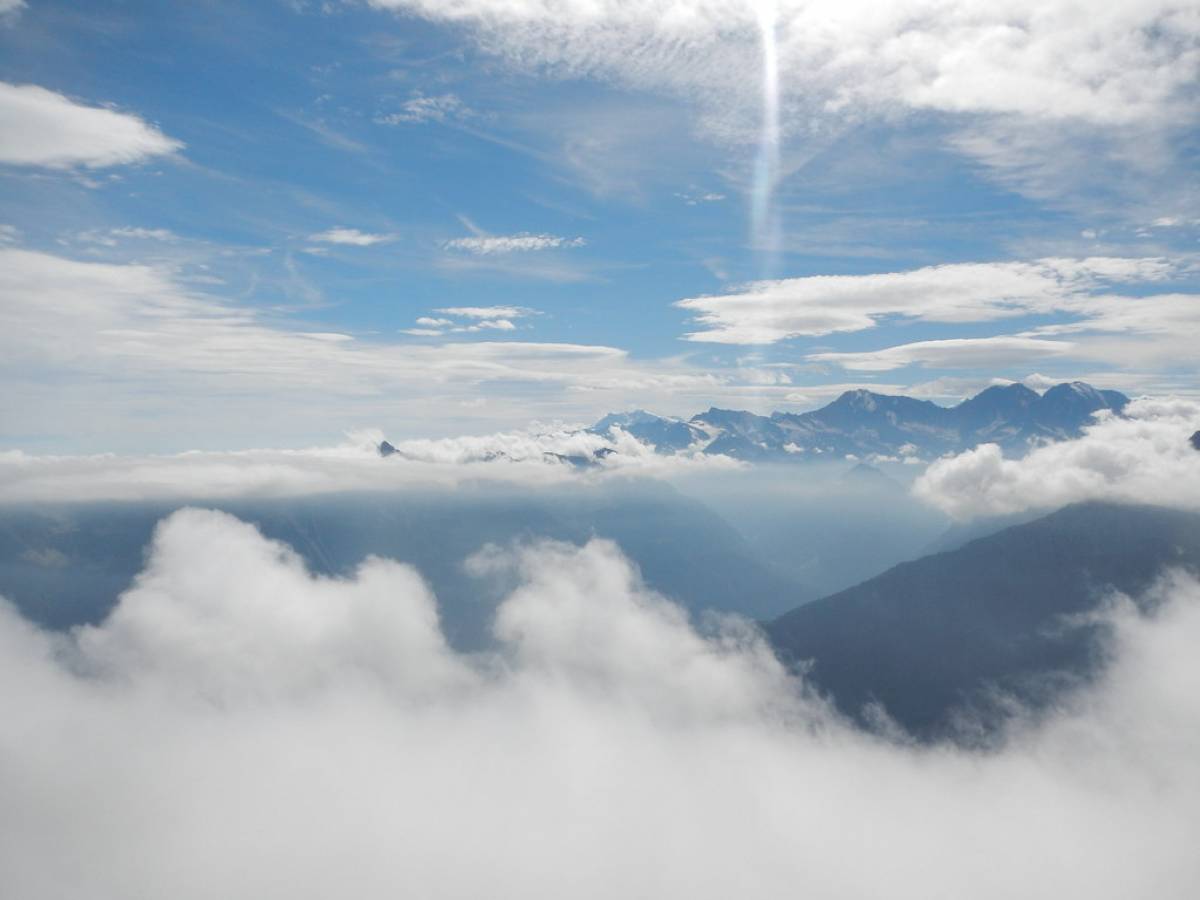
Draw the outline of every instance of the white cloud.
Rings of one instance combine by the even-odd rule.
[[[687,298],[674,305],[696,313],[695,319],[704,329],[685,336],[692,341],[740,344],[767,344],[794,337],[860,331],[875,327],[888,316],[923,322],[962,323],[993,321],[1031,314],[1073,311],[1088,314],[1091,293],[1116,283],[1156,281],[1170,276],[1174,267],[1163,259],[1100,258],[1082,259],[1045,259],[1029,262],[950,264],[899,272],[856,276],[815,276],[751,283],[737,293]]]
[[[89,229],[75,234],[75,240],[84,243],[110,247],[115,247],[123,240],[154,241],[169,243],[174,243],[179,240],[178,236],[168,229],[126,226],[110,229]]]
[[[434,96],[415,95],[402,105],[400,111],[377,116],[375,121],[380,124],[392,125],[413,124],[423,124],[429,122],[444,122],[448,120],[472,117],[475,113],[453,92]]]
[[[1142,398],[1127,406],[1127,418],[1107,417],[1090,427],[1082,438],[1049,444],[1034,450],[1021,459],[1005,459],[996,445],[987,444],[957,456],[935,461],[913,486],[917,496],[959,519],[983,515],[1002,515],[1030,509],[1049,509],[1084,500],[1108,500],[1154,504],[1200,510],[1200,454],[1190,445],[1189,436],[1200,429],[1200,405],[1192,401]]]
[[[981,369],[1007,367],[1071,354],[1075,345],[1069,342],[1010,336],[984,338],[932,340],[899,345],[876,351],[856,352],[828,352],[809,354],[804,358],[816,362],[832,362],[846,369],[862,371],[888,371],[915,364],[936,368],[962,368]]]
[[[490,306],[486,307],[449,307],[437,308],[434,312],[460,317],[484,320],[493,319],[511,319],[534,314],[534,310],[525,307],[509,306]]]
[[[307,237],[310,241],[340,245],[361,246],[369,246],[393,240],[395,236],[384,234],[366,233],[354,228],[336,227]]]
[[[479,235],[454,239],[446,241],[443,246],[453,250],[461,250],[480,255],[488,255],[565,248],[581,247],[586,243],[582,237],[568,238],[546,234],[522,234],[503,236]]]
[[[818,116],[892,115],[896,107],[962,114],[1015,115],[1039,119],[1117,124],[1164,120],[1187,114],[1188,91],[1198,75],[1195,47],[1200,25],[1184,8],[1167,0],[1123,0],[1085,17],[1071,0],[1022,1],[999,7],[984,0],[960,0],[950,4],[919,0],[882,4],[859,0],[786,0],[767,6],[733,0],[574,0],[560,3],[469,0],[448,4],[431,0],[371,0],[373,5],[467,27],[482,47],[522,67],[546,70],[570,77],[614,78],[628,85],[684,95],[702,104],[712,129],[750,131],[737,109],[754,111],[758,102],[762,16],[773,17],[785,122],[794,129]]]
[[[5,327],[0,343],[9,366],[52,366],[56,371],[160,378],[165,375],[179,388],[191,380],[208,392],[218,383],[312,389],[349,393],[376,393],[404,383],[428,386],[458,380],[473,383],[493,380],[593,384],[630,374],[625,352],[612,347],[530,342],[447,344],[425,350],[408,345],[353,339],[315,345],[308,332],[267,321],[251,309],[235,306],[209,295],[196,293],[181,285],[170,270],[144,265],[82,262],[31,251],[0,248],[0,323]],[[520,308],[464,308],[470,317],[498,323],[497,314],[524,315]]]
[[[690,472],[735,469],[742,465],[729,458],[695,452],[663,455],[618,429],[603,436],[558,424],[489,434],[438,438],[390,439],[397,452],[383,459],[377,449],[385,434],[377,429],[358,430],[340,445],[299,449],[259,449],[228,451],[189,451],[177,454],[121,456],[109,453],[90,455],[35,455],[17,451],[0,452],[0,503],[51,503],[69,501],[207,500],[252,497],[308,496],[335,492],[395,490],[476,483],[508,483],[538,485],[581,479],[586,481],[634,475],[653,477]],[[559,457],[591,461],[593,465],[581,469]]]
[[[1200,585],[1181,579],[1163,586],[1163,607],[1146,619],[1121,608],[1112,613],[1114,664],[1098,686],[1066,701],[1041,725],[1021,725],[990,752],[914,746],[856,732],[792,683],[749,627],[726,619],[697,631],[682,611],[647,589],[615,547],[603,541],[484,552],[469,564],[488,586],[517,583],[496,614],[497,653],[469,658],[446,649],[429,591],[409,566],[371,559],[349,579],[312,578],[290,551],[223,514],[186,509],[161,524],[141,575],[106,622],[64,636],[47,636],[0,605],[0,756],[0,891],[31,900],[61,896],[280,897],[394,897],[397,884],[420,896],[605,897],[653,894],[665,898],[816,896],[825,897],[1190,897],[1198,886],[1193,839],[1200,824],[1199,707]]]
[[[675,195],[687,205],[694,206],[704,203],[720,202],[726,199],[726,195],[718,192],[700,192],[688,191],[690,192],[678,193]]]
[[[174,153],[182,149],[184,145],[134,115],[103,107],[86,106],[57,93],[35,85],[16,85],[0,82],[0,163],[61,169],[79,166],[96,168],[141,162],[152,157]]]
[[[17,243],[20,239],[22,232],[16,227],[9,224],[0,224],[0,244],[8,244]]]
[[[470,333],[478,333],[486,331],[514,331],[517,327],[512,319],[536,314],[536,310],[523,307],[509,306],[492,306],[490,307],[449,307],[434,309],[435,312],[454,317],[457,319],[425,317],[419,317],[415,320],[417,328],[403,329],[402,333],[425,337],[433,337],[445,334]]]
[[[1192,88],[1200,76],[1200,23],[1187,5],[1173,0],[1115,0],[1094,15],[1084,14],[1076,0],[1018,0],[1000,5],[986,0],[769,0],[529,0],[369,0],[373,6],[447,25],[515,69],[566,79],[589,78],[684,100],[692,109],[695,130],[713,142],[745,146],[760,140],[764,91],[769,82],[778,97],[780,133],[786,147],[806,142],[798,157],[828,148],[830,138],[869,120],[895,126],[918,115],[942,130],[949,148],[974,158],[985,172],[1005,186],[1042,201],[1057,200],[1094,213],[1110,214],[1118,207],[1136,217],[1164,202],[1187,209],[1176,201],[1191,172],[1184,146],[1198,119]],[[775,79],[765,80],[763,35],[772,35]],[[580,174],[597,169],[593,160]]]

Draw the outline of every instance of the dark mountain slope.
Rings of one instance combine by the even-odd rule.
[[[993,684],[1036,704],[1039,689],[1053,673],[1088,674],[1097,662],[1098,625],[1063,626],[1063,617],[1096,609],[1112,588],[1137,596],[1171,565],[1200,570],[1200,515],[1166,509],[1093,503],[1068,507],[1043,518],[971,542],[958,549],[900,565],[860,585],[789,612],[766,626],[770,637],[783,658],[793,663],[814,660],[810,676],[850,714],[860,714],[864,705],[877,699],[898,722],[918,735],[931,736],[947,726],[949,715]]]

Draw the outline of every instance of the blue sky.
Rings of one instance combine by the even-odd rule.
[[[551,420],[586,421],[629,406],[685,415],[713,404],[766,411],[818,406],[848,386],[868,385],[950,403],[998,378],[1044,383],[1078,377],[1133,393],[1195,393],[1200,208],[1195,176],[1198,22],[1194,4],[1115,1],[1097,14],[1076,3],[897,2],[880,11],[875,4],[501,0],[164,4],[0,0],[0,172],[4,321],[0,447],[46,452],[294,445],[371,424],[399,437],[474,432]],[[770,143],[763,85],[770,74],[779,89],[778,144]],[[756,174],[759,201],[772,228],[754,223]],[[778,63],[763,68],[768,38]]]

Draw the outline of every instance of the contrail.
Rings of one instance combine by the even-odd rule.
[[[780,128],[778,55],[776,29],[777,25],[777,0],[755,0],[755,9],[759,26],[763,66],[762,77],[762,93],[763,113],[759,149],[756,163],[752,199],[752,237],[754,245],[762,257],[763,277],[771,277],[780,247],[781,235],[779,217],[773,200],[780,169]]]

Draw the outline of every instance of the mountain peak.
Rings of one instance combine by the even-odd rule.
[[[878,406],[878,400],[884,397],[864,388],[859,388],[843,392],[839,397],[827,406],[874,411]]]
[[[643,425],[665,421],[671,421],[642,409],[637,409],[620,413],[611,413],[603,417],[592,426],[590,430],[599,433],[604,433],[614,426],[625,428],[630,426]]]

